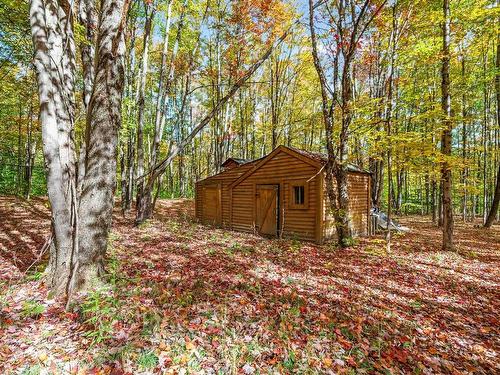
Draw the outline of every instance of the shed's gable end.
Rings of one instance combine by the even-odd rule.
[[[317,161],[303,155],[285,146],[278,146],[268,155],[257,163],[251,168],[233,182],[230,186],[231,189],[237,186],[242,182],[248,178],[258,170],[266,165],[270,161],[276,157],[279,153],[284,153],[293,157],[299,161],[310,165],[316,168],[321,168],[321,163]]]

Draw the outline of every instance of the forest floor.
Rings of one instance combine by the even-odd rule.
[[[456,253],[440,252],[441,233],[424,217],[404,217],[399,220],[411,229],[411,233],[395,236],[392,255],[386,256],[382,237],[363,238],[357,245],[345,250],[288,240],[268,240],[256,236],[203,226],[194,222],[192,201],[183,200],[161,201],[155,219],[139,227],[133,227],[133,217],[116,212],[107,266],[110,278],[103,289],[87,296],[75,310],[66,313],[62,302],[51,299],[43,280],[42,270],[47,255],[36,261],[49,232],[49,218],[46,200],[33,199],[29,202],[11,197],[0,197],[0,373],[53,374],[243,373],[476,373],[500,373],[500,226],[485,230],[468,223],[456,222]]]

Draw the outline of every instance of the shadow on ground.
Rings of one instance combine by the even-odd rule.
[[[384,254],[384,241],[378,237],[360,239],[358,246],[345,250],[337,250],[331,245],[320,246],[288,240],[269,240],[251,235],[202,226],[193,220],[193,202],[188,200],[159,201],[155,219],[138,227],[133,227],[133,215],[115,212],[110,264],[118,264],[115,277],[120,281],[115,296],[123,310],[114,335],[101,346],[105,353],[114,348],[113,360],[105,355],[103,363],[135,372],[139,367],[129,352],[150,350],[158,356],[157,371],[175,366],[184,366],[190,371],[212,369],[230,373],[241,372],[245,365],[262,372],[273,371],[294,373],[311,371],[342,373],[349,369],[362,372],[404,371],[493,373],[498,370],[500,294],[499,254],[500,232],[498,226],[488,231],[458,222],[456,235],[457,253],[440,252],[440,231],[422,217],[406,217],[399,221],[413,229],[411,233],[394,237],[392,255]],[[30,209],[8,198],[2,200],[1,213],[15,217],[16,226],[5,225],[7,233],[2,239],[2,256],[15,265],[10,247],[19,240],[20,254],[33,254],[34,243],[43,242],[49,224],[42,225],[44,208]],[[83,339],[72,336],[85,352],[90,349]],[[88,327],[76,323],[75,329],[83,334]],[[40,222],[38,227],[34,226],[33,216]],[[21,236],[25,227],[29,234]]]

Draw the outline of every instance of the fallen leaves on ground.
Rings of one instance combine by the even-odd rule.
[[[43,199],[24,202],[5,196],[0,201],[0,212],[3,218],[0,240],[1,271],[0,280],[0,372],[98,374],[274,373],[492,373],[499,372],[500,230],[475,228],[471,223],[457,223],[457,253],[447,253],[439,251],[440,231],[424,218],[410,217],[401,219],[413,232],[395,236],[391,255],[385,255],[383,239],[377,237],[365,238],[349,249],[339,250],[330,245],[319,246],[292,240],[269,240],[253,235],[206,227],[195,222],[192,217],[192,202],[187,200],[160,201],[155,219],[139,227],[133,227],[133,216],[116,213],[108,262],[109,279],[105,290],[88,297],[79,307],[67,313],[60,301],[51,300],[37,264],[25,271],[37,257],[48,233],[47,209]]]

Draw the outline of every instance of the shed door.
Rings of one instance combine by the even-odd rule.
[[[203,220],[206,224],[217,225],[221,225],[222,221],[221,204],[220,185],[213,185],[209,186],[205,186],[204,189]]]
[[[279,185],[256,185],[256,227],[260,234],[277,236],[278,218],[278,197]]]

